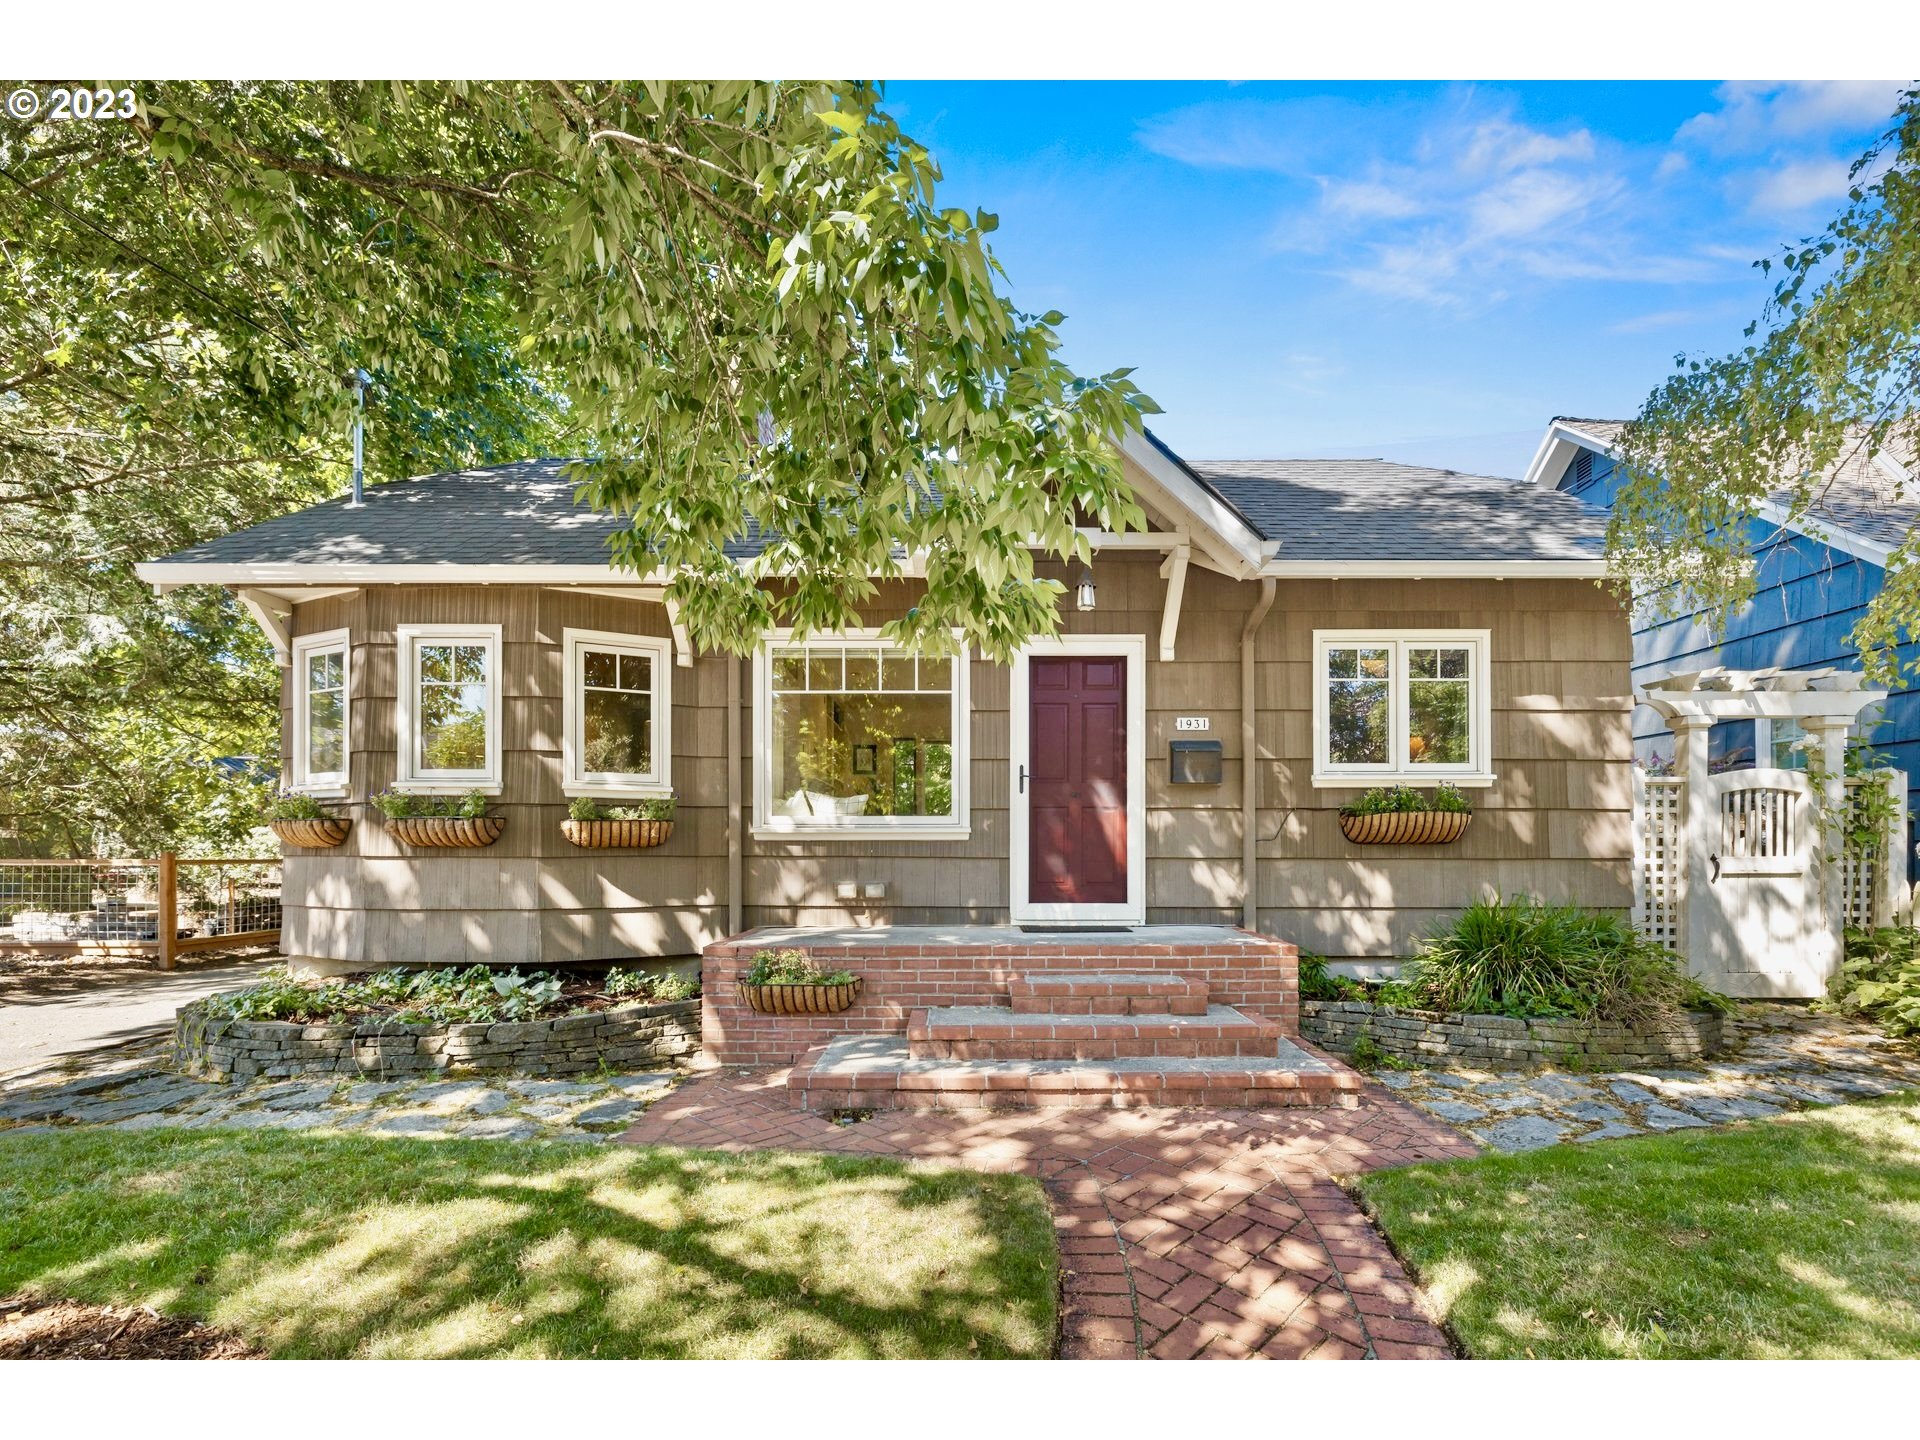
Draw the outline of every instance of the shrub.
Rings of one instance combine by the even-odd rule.
[[[1830,984],[1829,998],[1821,1008],[1862,1015],[1874,1020],[1892,1037],[1920,1034],[1920,931],[1910,926],[1847,931],[1844,963]]]
[[[563,978],[551,972],[495,971],[481,965],[464,969],[390,970],[313,985],[299,982],[281,969],[271,970],[255,985],[241,991],[212,997],[206,1002],[210,1013],[241,1019],[320,1023],[374,1012],[404,1023],[485,1023],[526,1020],[562,1010]]]
[[[1565,1016],[1636,1023],[1669,1019],[1684,1009],[1730,1008],[1730,1002],[1708,991],[1680,970],[1669,952],[1641,937],[1618,915],[1516,897],[1506,901],[1478,901],[1427,939],[1400,984],[1420,1008],[1516,1016]]]
[[[818,967],[806,951],[799,949],[763,949],[754,954],[750,967],[742,978],[744,983],[753,985],[776,984],[841,984],[851,982],[855,977],[850,971],[840,970],[829,972]]]
[[[1298,982],[1300,998],[1307,1000],[1366,1000],[1370,993],[1367,986],[1354,978],[1332,975],[1327,968],[1328,963],[1324,957],[1302,950],[1298,957]]]
[[[266,818],[271,821],[312,820],[329,818],[328,813],[312,795],[296,792],[281,792],[266,804]]]
[[[1442,782],[1430,791],[1402,785],[1370,788],[1357,799],[1341,807],[1340,813],[1351,816],[1409,812],[1433,812],[1470,813],[1470,806],[1458,787]]]
[[[374,794],[370,801],[388,819],[435,817],[474,819],[485,817],[489,799],[477,789],[460,795],[434,795],[389,789]]]
[[[647,820],[656,821],[669,821],[673,819],[677,808],[677,798],[671,795],[643,800],[631,805],[606,805],[586,796],[574,797],[569,806],[569,818],[575,821],[618,820],[627,821]]]
[[[617,967],[609,971],[603,989],[608,996],[618,999],[645,998],[657,1003],[666,1003],[693,998],[700,990],[697,982],[672,972],[649,975],[639,971]]]

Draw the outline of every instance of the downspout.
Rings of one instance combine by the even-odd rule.
[[[740,657],[727,653],[724,658],[726,671],[727,839],[727,935],[739,935],[744,930],[742,883],[743,872],[742,763]]]
[[[1242,862],[1243,878],[1242,927],[1257,932],[1259,905],[1257,872],[1258,804],[1258,780],[1256,726],[1256,676],[1255,643],[1257,632],[1275,601],[1277,581],[1270,577],[1261,579],[1261,594],[1244,623],[1240,641],[1241,745],[1243,759],[1242,798],[1243,826]]]

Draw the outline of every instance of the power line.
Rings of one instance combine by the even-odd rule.
[[[276,343],[324,370],[328,369],[305,345],[289,325],[284,335],[261,324],[250,315],[232,308],[195,283],[69,207],[54,197],[39,193],[9,169],[0,166],[0,174],[13,183],[30,199],[55,209],[71,220],[118,247],[145,265],[167,276],[197,295],[218,310],[244,323]]]

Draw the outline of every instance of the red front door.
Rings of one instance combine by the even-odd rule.
[[[1127,900],[1127,665],[1124,657],[1030,657],[1029,662],[1029,772],[1026,788],[1029,809],[1028,900],[1030,904],[1124,904]]]

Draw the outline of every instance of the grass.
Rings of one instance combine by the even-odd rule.
[[[1357,1182],[1364,1202],[1438,1303],[1468,1354],[1500,1358],[1920,1357],[1920,1094],[1850,1105],[1806,1111],[1717,1131],[1696,1131],[1376,1172]]]
[[[287,1134],[286,1132],[78,1131],[0,1138],[0,1295],[22,1292],[114,1304],[139,1303],[225,1327],[284,1357],[1040,1357],[1049,1353],[1056,1323],[1057,1257],[1051,1217],[1039,1184],[1025,1177],[938,1170],[882,1159]]]

